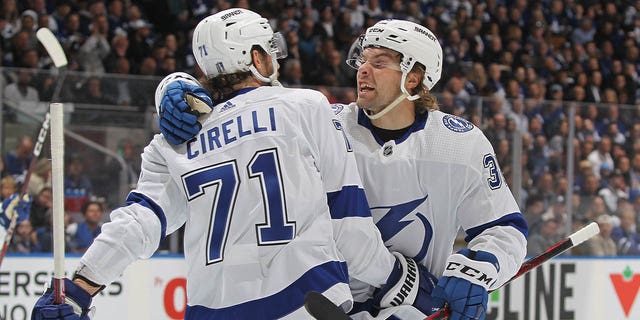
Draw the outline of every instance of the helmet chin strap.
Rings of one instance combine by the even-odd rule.
[[[380,118],[391,110],[406,98],[409,96],[405,93],[402,93],[392,102],[384,108],[378,112],[374,114],[370,114],[369,111],[365,110],[365,114],[369,119],[374,120],[378,119]]]
[[[403,72],[402,78],[400,83],[401,83],[400,87],[402,92],[397,98],[383,109],[378,112],[379,113],[371,114],[366,110],[364,112],[367,117],[372,120],[375,120],[380,118],[391,110],[395,107],[406,98],[408,101],[413,101],[419,98],[419,95],[410,95],[406,89],[403,84],[404,84],[406,77],[406,73]]]
[[[277,66],[277,61],[275,57],[276,56],[270,55],[270,56],[272,60],[272,66],[274,66],[274,72],[268,77],[268,78],[260,74],[260,73],[253,64],[249,67],[249,69],[256,78],[263,82],[272,84],[270,85],[273,86],[282,86],[280,82],[277,79],[277,69],[275,66]]]

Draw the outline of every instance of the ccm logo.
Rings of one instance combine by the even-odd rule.
[[[472,267],[468,266],[455,262],[449,262],[446,268],[447,271],[458,271],[463,274],[467,276],[475,279],[481,282],[486,284],[488,287],[495,280],[489,277],[484,273]]]

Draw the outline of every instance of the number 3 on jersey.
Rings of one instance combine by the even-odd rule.
[[[486,154],[483,159],[483,166],[489,170],[489,177],[487,180],[489,187],[493,190],[500,188],[502,182],[500,173],[498,167],[497,161],[495,160],[494,156],[490,154]]]
[[[208,252],[207,265],[219,262],[224,259],[224,250],[235,203],[239,189],[240,177],[236,160],[231,160],[190,172],[181,177],[189,202],[205,194],[205,187],[215,186],[215,192],[212,196],[213,200],[212,213],[209,225],[209,233],[207,238]],[[261,185],[265,216],[265,223],[256,225],[257,245],[263,245],[286,244],[295,236],[295,222],[288,221],[278,153],[276,148],[256,152],[247,165],[247,171],[249,179],[258,179]]]

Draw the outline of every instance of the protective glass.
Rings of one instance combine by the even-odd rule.
[[[282,59],[287,57],[288,53],[288,49],[287,47],[285,38],[283,34],[279,32],[273,33],[273,37],[269,43],[272,56],[273,55],[275,55],[276,59]]]
[[[360,35],[354,42],[351,46],[347,56],[349,58],[344,62],[353,69],[357,70],[363,65],[369,62],[371,66],[376,69],[381,69],[385,68],[394,70],[401,71],[401,69],[398,62],[390,60],[388,56],[377,56],[370,59],[365,59],[363,56],[364,49],[362,45],[365,35]]]

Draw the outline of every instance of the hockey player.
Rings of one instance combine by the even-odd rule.
[[[516,273],[526,254],[527,225],[502,175],[491,145],[481,131],[468,121],[439,111],[436,101],[430,92],[440,78],[442,70],[442,49],[437,39],[430,30],[415,23],[399,20],[384,20],[369,28],[352,47],[348,64],[357,69],[357,101],[348,105],[333,105],[334,111],[341,121],[342,129],[355,153],[359,170],[376,225],[389,249],[414,258],[440,279],[432,295],[440,307],[447,303],[452,313],[451,319],[485,319],[489,290],[499,287]],[[369,301],[365,301],[374,289],[356,280],[351,285],[360,304],[355,310],[368,310]],[[466,248],[452,254],[455,239],[460,228],[465,232]],[[172,126],[195,126],[195,121],[173,117]],[[188,108],[168,103],[162,106],[182,115]],[[167,136],[175,133],[162,132]]]
[[[31,319],[87,319],[92,296],[118,277],[130,262],[153,255],[161,238],[185,224],[185,257],[188,263],[186,319],[308,319],[309,315],[303,307],[305,292],[320,291],[336,304],[349,311],[353,302],[348,285],[349,276],[378,288],[374,295],[381,307],[399,303],[418,304],[431,301],[429,294],[437,279],[419,271],[416,262],[386,249],[373,222],[349,144],[325,97],[317,91],[274,86],[277,67],[276,59],[282,51],[266,19],[245,9],[229,9],[206,18],[197,25],[193,37],[193,47],[198,65],[209,78],[208,83],[220,90],[215,97],[225,101],[212,110],[205,106],[213,104],[193,78],[184,74],[170,75],[162,81],[156,93],[157,105],[164,99],[173,100],[175,92],[190,91],[188,99],[202,107],[195,138],[181,145],[172,145],[160,135],[155,136],[142,155],[142,172],[136,189],[128,195],[127,205],[113,211],[109,222],[83,256],[72,280],[66,279],[66,304],[54,305],[51,289],[38,300]]]
[[[3,242],[5,240],[6,232],[9,227],[11,219],[14,214],[18,214],[16,222],[16,226],[21,222],[25,220],[29,219],[31,207],[31,203],[32,199],[29,195],[24,196],[22,200],[18,199],[18,194],[16,193],[8,197],[3,200],[0,204],[0,238]],[[4,257],[5,256],[0,256],[0,262]],[[8,243],[5,245],[9,245]]]

